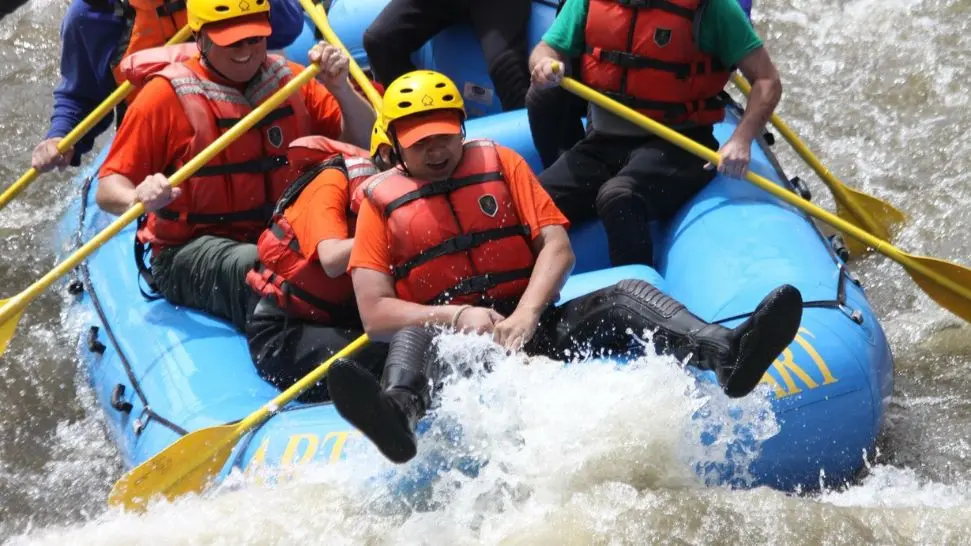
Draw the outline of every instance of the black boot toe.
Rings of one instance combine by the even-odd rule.
[[[781,352],[793,341],[801,323],[802,309],[802,300],[800,291],[791,285],[781,285],[764,298],[755,311],[746,321],[732,331],[734,362],[722,368],[719,374],[726,394],[731,397],[742,397],[754,390],[768,369]]]
[[[350,361],[340,360],[333,365],[328,374],[328,389],[331,394],[331,398],[339,414],[373,442],[385,457],[396,463],[405,463],[417,454],[416,438],[406,413],[395,399],[397,393],[388,394],[383,391],[377,380],[371,373]]]

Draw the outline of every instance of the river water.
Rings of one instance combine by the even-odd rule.
[[[123,470],[73,356],[78,331],[63,327],[67,298],[63,284],[51,289],[30,306],[7,353],[0,360],[0,540],[16,544],[278,544],[282,543],[551,544],[624,543],[971,544],[971,328],[936,306],[895,263],[876,254],[855,264],[890,340],[897,364],[895,393],[878,447],[862,480],[845,489],[791,497],[771,490],[733,491],[700,487],[679,461],[707,453],[682,454],[683,434],[692,434],[690,415],[701,399],[671,362],[653,357],[623,374],[550,373],[551,367],[503,362],[493,374],[454,389],[443,401],[443,413],[476,425],[467,431],[495,464],[474,482],[457,474],[443,481],[419,511],[355,481],[353,465],[305,470],[294,483],[271,490],[253,483],[210,499],[188,498],[137,517],[106,510],[106,493]],[[785,92],[779,113],[837,175],[850,184],[898,205],[911,218],[894,243],[910,252],[971,264],[971,146],[967,138],[971,120],[971,3],[967,0],[775,0],[755,6],[754,20],[784,78]],[[46,130],[59,56],[58,26],[67,4],[65,0],[32,0],[0,22],[0,179],[12,182],[28,167],[30,151]],[[56,264],[55,223],[75,194],[68,172],[45,175],[0,214],[0,266],[6,295],[13,295]],[[811,182],[816,203],[832,206],[825,189],[784,145],[775,146],[787,171]],[[489,415],[467,395],[472,389],[512,408],[504,416]],[[452,340],[457,356],[477,354],[476,340]],[[591,389],[616,394],[610,403],[582,396]],[[756,401],[741,401],[736,406],[755,415],[762,409]],[[583,415],[582,422],[561,419],[563,415]],[[595,430],[600,440],[581,442]],[[382,464],[365,456],[359,464]],[[771,434],[771,418],[762,425]]]

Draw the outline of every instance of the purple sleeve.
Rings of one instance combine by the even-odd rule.
[[[271,6],[270,17],[272,29],[272,35],[268,38],[267,47],[271,49],[282,49],[293,43],[299,36],[303,29],[304,23],[303,9],[296,0],[271,0]]]
[[[116,83],[110,69],[110,61],[115,52],[123,27],[122,22],[110,12],[94,10],[82,0],[72,0],[61,26],[62,49],[60,65],[61,78],[53,93],[54,103],[51,125],[46,138],[65,136],[117,88]],[[79,164],[81,155],[91,150],[96,137],[110,127],[114,115],[110,113],[75,145],[73,164]]]

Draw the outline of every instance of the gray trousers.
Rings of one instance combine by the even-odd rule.
[[[166,300],[173,304],[201,310],[219,318],[232,322],[240,331],[244,330],[247,318],[258,301],[256,294],[245,282],[246,274],[253,266],[257,258],[257,250],[254,244],[244,243],[221,237],[203,235],[181,246],[166,248],[157,253],[151,261],[152,273],[159,291]]]

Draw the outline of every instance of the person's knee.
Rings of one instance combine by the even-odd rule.
[[[364,32],[362,36],[362,45],[369,58],[376,54],[380,55],[390,42],[393,37],[393,27],[382,25],[377,22],[370,25]]]
[[[611,210],[620,205],[628,206],[632,202],[639,199],[634,189],[635,182],[631,177],[619,176],[610,179],[599,188],[595,200],[595,204],[599,216],[604,217],[610,214]]]
[[[226,276],[235,278],[240,276],[244,278],[249,271],[256,265],[258,258],[258,251],[256,245],[249,243],[239,243],[225,249],[225,254],[221,260],[223,272]]]
[[[510,50],[506,50],[501,52],[492,59],[489,68],[489,74],[498,92],[504,109],[508,110],[524,108],[526,97],[530,82],[526,59],[521,53]]]

